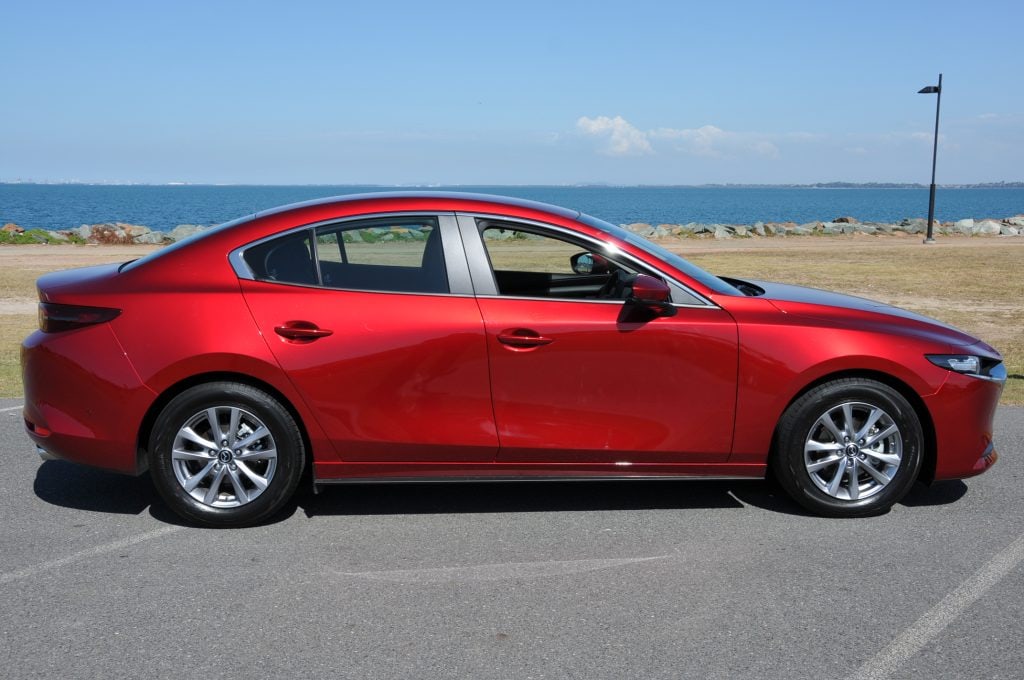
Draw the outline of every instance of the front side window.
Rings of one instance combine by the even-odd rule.
[[[617,272],[626,277],[636,274],[636,270],[624,263],[611,261],[602,254],[591,252],[591,246],[560,234],[554,234],[523,225],[501,222],[481,222],[481,233],[499,295],[510,296],[561,299],[613,299]]]
[[[347,289],[385,292],[448,293],[449,289],[440,229],[436,219],[419,217],[348,222],[299,231],[254,246],[246,250],[243,257],[254,277],[259,280]]]

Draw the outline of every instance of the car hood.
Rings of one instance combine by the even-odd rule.
[[[863,321],[888,322],[954,345],[970,345],[978,343],[978,339],[954,327],[929,317],[870,299],[799,286],[762,281],[751,281],[746,281],[764,290],[762,298],[767,300],[782,312],[821,319],[826,318],[841,323],[845,319],[852,323]]]

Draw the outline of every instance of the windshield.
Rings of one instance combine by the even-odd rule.
[[[715,292],[732,295],[742,295],[743,293],[731,284],[707,272],[694,264],[658,245],[625,229],[585,214],[581,214],[579,220],[589,226],[597,228],[618,238],[669,264]]]

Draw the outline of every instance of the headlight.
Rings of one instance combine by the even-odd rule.
[[[965,375],[1001,382],[1005,382],[1007,375],[1005,367],[1001,361],[972,355],[925,355],[929,361],[939,367]]]

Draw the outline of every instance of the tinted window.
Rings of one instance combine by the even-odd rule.
[[[425,293],[448,293],[449,288],[439,225],[433,218],[396,219],[353,222],[318,228],[316,238],[322,284],[326,287],[378,291]]]
[[[244,258],[256,279],[311,285],[318,283],[310,245],[310,231],[301,231],[259,244],[245,251]]]

